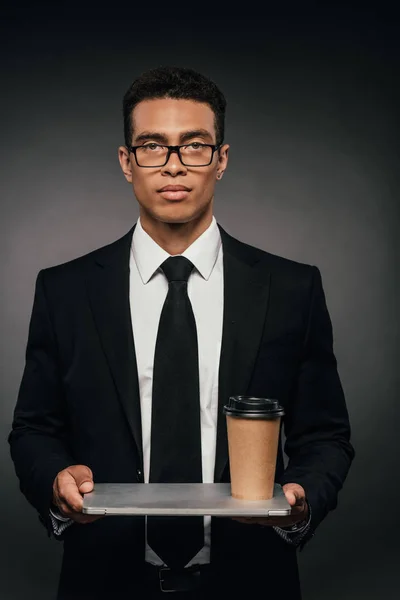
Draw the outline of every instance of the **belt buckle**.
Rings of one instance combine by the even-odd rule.
[[[197,588],[200,582],[200,567],[191,567],[187,569],[178,570],[174,570],[168,567],[160,567],[159,572],[159,580],[160,590],[167,593],[170,592],[189,591]]]

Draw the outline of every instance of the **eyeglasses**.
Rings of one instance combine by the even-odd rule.
[[[222,145],[222,143],[218,145],[206,144],[196,142],[189,144],[176,146],[166,145],[161,145],[154,143],[149,143],[137,146],[132,146],[128,149],[134,154],[136,162],[139,167],[161,167],[166,165],[172,152],[176,152],[181,162],[184,166],[189,166],[196,167],[207,166],[211,164],[214,154]]]

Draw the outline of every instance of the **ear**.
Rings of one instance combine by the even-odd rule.
[[[130,158],[130,152],[126,146],[120,146],[118,150],[118,156],[121,168],[127,181],[132,184],[132,166]]]
[[[217,173],[217,179],[221,179],[226,168],[227,168],[228,160],[228,156],[229,146],[228,144],[224,144],[220,149],[218,154]]]
[[[222,172],[226,169],[228,161],[228,152],[230,147],[228,144],[224,144],[220,149],[218,155],[218,172]]]

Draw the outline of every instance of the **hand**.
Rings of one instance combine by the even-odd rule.
[[[87,515],[82,513],[83,501],[83,494],[91,492],[94,486],[92,470],[84,465],[73,465],[59,472],[53,483],[53,503],[58,508],[62,515],[70,518],[77,523],[85,524],[90,523],[104,516],[105,515]]]
[[[282,488],[291,507],[291,514],[286,516],[276,517],[235,517],[232,519],[244,523],[268,526],[283,527],[289,527],[300,521],[307,520],[309,515],[308,507],[305,496],[305,490],[301,485],[294,483],[287,483]]]

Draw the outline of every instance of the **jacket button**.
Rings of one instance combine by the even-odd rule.
[[[137,474],[137,480],[140,482],[141,481],[142,471],[139,469],[138,468],[136,472]]]

